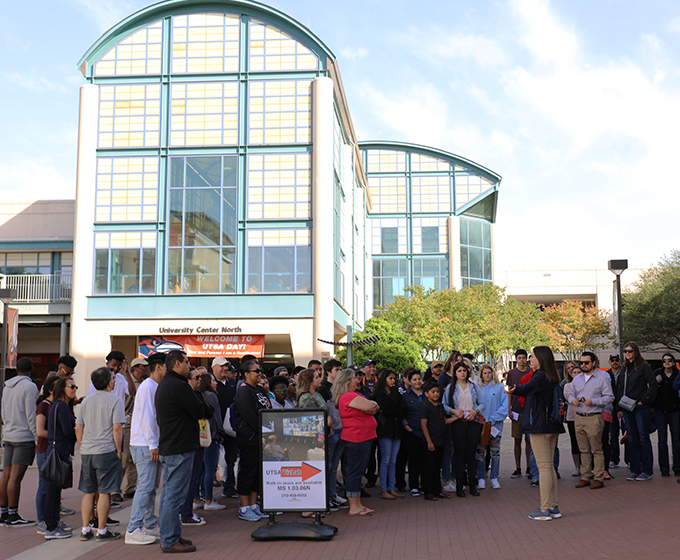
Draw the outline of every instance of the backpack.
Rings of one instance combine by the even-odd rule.
[[[553,389],[551,400],[546,407],[546,418],[550,424],[562,426],[566,418],[567,402],[564,397],[563,390],[559,383],[555,383]]]

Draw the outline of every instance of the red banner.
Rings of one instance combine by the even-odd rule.
[[[214,357],[237,358],[250,354],[260,358],[263,357],[265,339],[265,335],[205,335],[175,336],[151,336],[139,339],[139,357],[146,357],[156,352],[168,352],[175,349],[184,351],[190,357]]]
[[[8,339],[6,363],[6,367],[14,369],[17,367],[18,339],[19,332],[18,331],[18,320],[19,314],[17,308],[8,308],[8,331],[7,333]]]

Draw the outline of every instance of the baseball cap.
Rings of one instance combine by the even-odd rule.
[[[274,371],[274,375],[280,375],[282,371],[285,371],[287,373],[288,373],[288,369],[284,366],[278,366]]]
[[[360,368],[356,365],[351,365],[346,369],[350,369],[354,371],[355,373],[360,371]]]
[[[137,358],[133,359],[130,365],[131,369],[139,365],[148,365],[148,363],[145,359],[141,358]]]
[[[618,353],[612,353],[611,355],[610,353],[609,359],[616,358],[620,359],[620,357]]]
[[[431,369],[438,366],[442,366],[443,365],[442,362],[436,360],[432,362],[430,367]]]
[[[364,362],[362,367],[365,367],[371,364],[376,365],[376,362],[374,360],[370,359],[369,359]]]
[[[212,362],[212,366],[217,366],[215,365],[223,366],[228,364],[230,362],[223,357],[215,357]]]

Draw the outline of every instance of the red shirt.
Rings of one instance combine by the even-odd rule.
[[[520,382],[520,386],[529,382],[533,376],[534,371],[530,369],[528,373],[521,377]],[[519,402],[521,403],[522,407],[524,407],[525,397],[518,397]]]
[[[358,393],[348,391],[340,397],[338,407],[343,426],[341,440],[357,443],[368,441],[377,437],[376,433],[377,421],[373,416],[362,411],[348,406],[356,398],[365,398]]]
[[[45,399],[37,407],[36,412],[36,416],[41,415],[45,416],[45,423],[44,425],[46,431],[48,428],[47,420],[50,406],[51,406],[51,402]],[[38,437],[37,444],[36,453],[44,453],[47,451],[48,443],[47,438]]]

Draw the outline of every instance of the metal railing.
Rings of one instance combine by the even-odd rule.
[[[71,301],[72,283],[72,275],[59,273],[47,275],[5,275],[2,279],[3,287],[16,290],[17,296],[13,303],[40,303],[44,302],[55,303],[67,303]]]

